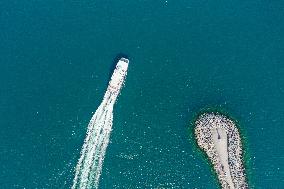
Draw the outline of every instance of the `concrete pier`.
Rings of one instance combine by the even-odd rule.
[[[234,122],[226,117],[220,114],[216,113],[205,113],[200,115],[195,122],[195,136],[199,147],[204,150],[212,164],[214,169],[216,172],[220,183],[223,189],[245,189],[249,187],[246,181],[245,171],[242,160],[242,147],[239,132]]]

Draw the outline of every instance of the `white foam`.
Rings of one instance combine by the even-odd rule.
[[[112,127],[113,115],[113,103],[108,103],[111,99],[110,97],[106,104],[102,103],[97,110],[93,116],[88,126],[87,135],[82,148],[80,157],[77,165],[75,171],[75,177],[73,181],[72,189],[80,188],[81,189],[94,188],[98,188],[100,175],[102,170],[103,162],[108,144],[111,131]]]
[[[87,133],[75,171],[75,176],[73,182],[72,189],[83,189],[98,188],[100,176],[102,171],[103,163],[105,156],[107,147],[109,142],[109,138],[111,133],[113,121],[113,107],[117,97],[122,87],[127,71],[129,61],[125,58],[121,58],[118,62],[110,81],[108,87],[101,104],[98,108],[90,121],[88,125]]]

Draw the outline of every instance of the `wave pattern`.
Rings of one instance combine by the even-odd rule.
[[[89,123],[87,131],[87,135],[84,142],[81,152],[81,155],[77,164],[75,171],[75,177],[73,181],[72,189],[83,189],[98,188],[99,184],[100,175],[101,175],[102,168],[107,146],[108,146],[110,134],[112,129],[113,119],[113,108],[116,97],[107,91],[103,101],[96,111]]]

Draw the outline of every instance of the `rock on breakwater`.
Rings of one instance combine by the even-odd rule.
[[[200,115],[195,122],[195,137],[197,141],[198,146],[203,150],[204,150],[212,164],[215,171],[217,175],[222,188],[227,189],[245,189],[249,187],[246,181],[246,177],[242,159],[242,147],[240,135],[235,123],[231,120],[225,116],[218,113],[205,113]]]

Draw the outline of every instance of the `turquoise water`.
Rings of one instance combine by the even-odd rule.
[[[207,162],[195,152],[194,145],[188,134],[189,123],[200,109],[210,106],[221,106],[237,119],[245,133],[250,162],[248,169],[251,175],[251,183],[257,188],[284,188],[284,140],[283,135],[284,110],[284,35],[284,3],[280,1],[251,0],[247,1],[184,1],[141,1],[27,1],[5,1],[0,2],[0,86],[0,188],[70,188],[74,174],[73,169],[76,164],[85,135],[88,122],[101,101],[107,85],[114,58],[119,53],[126,53],[131,60],[126,83],[114,111],[114,124],[101,178],[101,188],[218,188]]]

